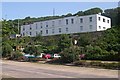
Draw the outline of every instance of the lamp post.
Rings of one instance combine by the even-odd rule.
[[[76,48],[77,50],[77,44],[78,42],[75,38],[76,35],[71,34],[70,36],[71,40],[71,49],[74,55],[76,56],[77,55],[76,52],[77,54]],[[73,56],[73,62],[75,60]]]

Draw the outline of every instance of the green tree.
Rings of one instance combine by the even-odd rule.
[[[65,34],[61,34],[63,35],[60,35],[58,46],[58,48],[60,52],[64,50],[65,48],[69,48],[71,44],[71,38],[70,40],[69,35]]]
[[[40,46],[36,46],[32,45],[33,46],[27,46],[24,50],[24,51],[26,54],[35,55],[35,56],[40,55],[40,54],[42,51],[41,47]]]
[[[81,46],[85,47],[86,46],[92,43],[92,39],[90,35],[88,33],[84,35],[80,35],[80,37],[78,39],[78,45]]]
[[[11,55],[11,51],[12,53],[13,49],[10,44],[4,42],[2,45],[2,57],[10,57]]]
[[[101,13],[103,12],[103,10],[99,8],[94,8],[84,11],[84,15],[88,15]]]
[[[71,46],[70,48],[65,48],[64,51],[62,51],[60,55],[61,55],[61,61],[64,63],[68,63],[76,61],[80,59],[79,56],[79,50],[78,52],[79,49],[78,48],[74,48],[74,50]]]

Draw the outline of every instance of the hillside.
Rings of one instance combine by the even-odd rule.
[[[53,54],[54,53],[64,53],[63,56],[64,56],[68,55],[67,59],[73,59],[73,55],[75,60],[78,59],[74,57],[79,54],[84,54],[86,55],[85,59],[96,60],[116,60],[116,62],[119,58],[120,50],[120,24],[119,20],[120,14],[120,8],[117,8],[113,9],[108,9],[104,11],[106,12],[101,15],[105,15],[112,18],[112,28],[102,32],[86,33],[79,34],[81,33],[79,33],[71,35],[64,34],[60,35],[50,36],[46,37],[38,36],[32,38],[28,37],[12,39],[9,38],[9,35],[12,34],[18,33],[17,26],[17,18],[16,20],[12,20],[6,21],[7,20],[2,21],[2,51],[3,49],[2,56],[5,57],[9,57],[14,54],[19,52],[20,51],[15,49],[17,46],[21,46],[25,48],[24,52],[37,55],[42,52],[47,53]],[[89,10],[82,12],[84,11],[79,11],[78,13],[74,14],[70,14],[59,16],[52,16],[46,17],[34,18],[26,17],[25,19],[21,19],[20,21],[20,25],[24,24],[25,23],[29,23],[37,21],[46,20],[63,17],[78,15],[81,16],[85,15],[94,14],[102,12],[103,11],[99,8],[94,8]],[[74,46],[75,46],[74,43],[75,38],[78,42],[76,46],[78,47],[74,50],[70,48]],[[37,47],[35,46],[36,44],[37,46]],[[13,51],[13,48],[14,50],[17,50]],[[74,53],[76,54],[71,54]]]

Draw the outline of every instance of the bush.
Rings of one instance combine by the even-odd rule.
[[[88,66],[90,64],[84,60],[79,60],[81,61],[75,61],[74,63],[77,67],[79,65],[84,66]]]
[[[21,60],[23,58],[23,54],[18,51],[17,51],[13,53],[12,58],[14,60]]]
[[[62,52],[61,52],[60,56],[61,54],[61,58],[60,58],[63,63],[68,63],[73,62],[79,60],[79,54],[76,49],[68,48],[67,48]]]
[[[4,42],[2,45],[2,57],[10,57],[11,55],[11,53],[13,50],[12,46],[9,44]]]
[[[115,69],[119,70],[120,68],[120,63],[118,62],[119,63],[110,62],[112,63],[106,62],[104,62],[104,63],[100,61],[89,61],[82,60],[78,61],[75,61],[74,64],[78,66],[82,66],[95,67],[109,69]]]

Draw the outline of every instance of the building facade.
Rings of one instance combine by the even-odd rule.
[[[34,37],[38,35],[39,34],[41,34],[43,36],[55,35],[62,34],[80,33],[88,32],[101,31],[105,30],[109,28],[111,28],[111,19],[107,17],[103,16],[99,14],[92,14],[94,15],[80,16],[75,16],[62,18],[50,20],[43,21],[37,22],[32,23],[34,24],[22,25],[21,28],[21,35],[23,36],[27,36]]]

